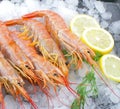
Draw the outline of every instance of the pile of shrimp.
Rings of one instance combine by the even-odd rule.
[[[37,84],[42,92],[48,97],[50,96],[49,89],[49,84],[52,86],[56,94],[56,88],[61,85],[65,86],[70,92],[76,96],[78,96],[76,92],[70,87],[70,83],[68,79],[69,73],[69,68],[71,64],[75,64],[76,68],[80,68],[82,66],[83,60],[82,62],[83,59],[87,61],[90,65],[95,66],[96,66],[96,62],[92,59],[95,55],[95,54],[87,45],[83,44],[80,40],[76,35],[72,33],[65,23],[65,22],[61,16],[54,12],[49,10],[43,10],[41,11],[36,11],[25,15],[18,19],[9,20],[4,22],[0,21],[0,97],[0,101],[2,109],[5,109],[5,105],[2,92],[2,87],[4,87],[8,93],[10,93],[13,97],[19,99],[17,100],[21,102],[20,96],[23,95],[22,96],[30,102],[34,109],[38,109],[37,105],[36,105],[27,92],[24,87],[25,81],[23,80],[27,79],[33,86]],[[71,60],[68,61],[62,51],[63,48],[67,51],[68,55],[72,57]],[[13,30],[8,26],[14,26],[16,25],[20,25],[20,29]],[[43,19],[42,23],[37,19],[34,18],[39,17]]]

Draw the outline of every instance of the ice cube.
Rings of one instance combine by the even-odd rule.
[[[101,14],[101,16],[104,20],[108,20],[112,18],[112,13],[110,12],[105,12]]]
[[[93,16],[95,14],[95,10],[94,9],[90,9],[88,12],[89,15]]]
[[[120,95],[120,91],[117,88],[114,88],[115,91],[115,94],[114,93],[111,93],[111,95],[110,95],[110,99],[112,102],[116,104],[116,103],[119,103],[120,101],[119,97],[118,97]],[[116,96],[115,94],[117,94]],[[118,96],[117,95],[118,95]]]
[[[17,17],[17,13],[16,13],[14,4],[13,4],[9,1],[5,0],[1,2],[0,3],[0,11],[1,9],[0,14],[0,20],[4,20],[3,21],[12,19]]]
[[[117,50],[117,54],[120,58],[120,48],[118,48]]]
[[[99,14],[94,14],[93,17],[98,21],[96,22],[100,22],[100,18]]]
[[[94,3],[95,7],[98,11],[100,13],[105,13],[105,9],[104,4],[100,1],[95,1]]]
[[[109,27],[109,31],[115,34],[120,34],[120,20],[114,22],[113,21]]]
[[[87,13],[89,11],[85,8],[83,8],[81,9],[82,13]]]
[[[68,4],[66,5],[70,5],[77,6],[79,2],[79,0],[66,0],[64,1]]]
[[[53,11],[55,11],[61,15],[64,19],[67,25],[69,26],[71,20],[74,16],[78,14],[76,11],[72,10],[62,6],[60,6],[55,10]]]
[[[49,5],[51,8],[51,6],[54,1],[52,0],[42,0],[41,3],[47,5]]]
[[[24,102],[23,101],[23,105],[25,109],[31,109],[31,107],[30,103]]]
[[[113,35],[115,41],[119,42],[120,40],[120,35],[116,34]]]
[[[10,0],[12,4],[13,3],[16,4],[20,4],[25,1],[23,0]]]
[[[14,98],[10,95],[6,95],[4,99],[5,103],[5,108],[8,109],[17,109],[18,105]]]
[[[58,7],[56,8],[61,7],[66,7],[66,6],[65,2],[61,0],[62,1],[58,0],[54,0],[52,4],[51,3],[51,7]],[[64,12],[64,11],[63,10],[63,12]]]
[[[119,97],[118,99],[115,95],[111,94],[110,99],[113,103],[119,103],[120,99],[119,101]]]
[[[25,14],[29,13],[29,10],[27,6],[23,3],[19,6],[16,5],[15,8],[17,15],[18,18],[24,15]]]
[[[40,0],[25,0],[24,2],[29,10],[29,12],[35,11],[40,9],[40,4],[41,4]]]
[[[102,28],[106,28],[110,25],[109,24],[108,22],[103,20],[101,23],[100,23]]]
[[[115,109],[119,109],[120,107],[120,103],[117,104]]]
[[[94,7],[94,5],[92,1],[90,0],[83,0],[84,5],[89,9],[93,9]]]

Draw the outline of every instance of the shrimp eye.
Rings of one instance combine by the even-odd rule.
[[[19,85],[21,86],[21,83],[19,81],[18,84]]]
[[[31,68],[26,64],[25,67],[29,69]]]
[[[70,62],[65,62],[66,65],[70,64],[68,63]]]
[[[90,53],[90,51],[87,51],[87,53]]]
[[[56,73],[54,73],[54,76],[58,77],[58,74]]]

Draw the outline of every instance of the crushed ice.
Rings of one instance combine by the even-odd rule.
[[[94,0],[82,0],[84,1],[76,0],[4,0],[0,2],[0,20],[7,20],[15,18],[18,18],[23,15],[30,12],[37,10],[46,9],[50,9],[55,11],[61,15],[65,20],[67,24],[69,24],[72,17],[74,17],[76,14],[81,13],[87,14],[92,16],[102,25],[100,26],[110,31],[116,41],[120,41],[120,20],[111,23],[109,22],[112,17],[112,13],[107,11],[106,10],[104,5],[103,2]],[[99,93],[98,98],[93,98],[90,96],[86,99],[85,109],[119,109],[120,107],[120,99],[115,96],[105,85],[97,76],[97,83],[99,91]],[[58,98],[54,96],[49,102],[50,107],[56,109],[70,109],[70,107],[69,107],[74,99],[74,97],[66,88],[62,87],[61,87],[59,92],[58,93]],[[26,87],[26,89],[30,94],[33,99],[39,107],[41,109],[47,109],[48,107],[48,101],[44,95],[39,91],[35,94],[37,95],[32,94],[33,90],[32,86],[28,84]],[[81,79],[83,76],[85,72],[85,67],[77,72],[71,70],[70,75],[70,81],[73,81],[77,83],[80,83]],[[8,95],[6,95],[4,99],[5,99],[6,105],[6,109],[18,109],[20,108],[17,102],[17,101],[14,100],[12,96]],[[114,89],[116,93],[120,95],[120,84],[114,84]],[[30,109],[31,107],[29,103],[24,100],[23,104],[25,108],[26,109]],[[76,85],[71,85],[71,87],[75,89]],[[67,106],[63,105],[63,103],[67,105],[69,106]],[[120,46],[119,47],[120,44],[118,44],[119,48]]]

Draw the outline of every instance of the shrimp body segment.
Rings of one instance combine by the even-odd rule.
[[[24,97],[31,103],[34,108],[34,109],[38,109],[36,105],[32,100],[26,91],[23,87],[24,83],[23,79],[18,75],[17,71],[15,71],[13,67],[7,62],[9,61],[6,61],[4,57],[0,51],[0,83],[2,83],[7,91],[7,92],[12,93],[10,94],[16,98],[16,96],[17,98],[20,93],[23,97]]]
[[[29,36],[29,38],[33,38],[33,41],[31,45],[33,45],[37,44],[39,48],[40,52],[41,52],[45,59],[49,60],[51,63],[55,65],[59,68],[60,68],[63,73],[67,78],[68,74],[68,69],[65,63],[66,63],[66,61],[63,54],[60,49],[58,45],[55,42],[47,31],[45,26],[40,22],[39,21],[30,19],[26,20],[18,19],[13,19],[15,20],[6,21],[5,23],[7,26],[12,25],[19,24],[24,25],[24,32],[19,35],[20,36]],[[31,33],[30,37],[28,34],[30,34]]]
[[[4,25],[1,21],[0,24],[0,40],[1,38],[0,43],[0,49],[2,53],[5,57],[13,66],[15,68],[21,73],[21,75],[28,79],[31,83],[35,82],[39,83],[39,79],[37,77],[33,72],[32,69],[34,69],[34,66],[33,66],[31,61],[30,60],[22,51],[18,45],[14,42],[10,36],[10,32],[5,25],[5,23]]]
[[[73,57],[73,62],[79,62],[76,64],[80,64],[82,63],[82,59],[84,59],[88,61],[91,65],[96,65],[95,60],[94,62],[93,58],[95,55],[95,54],[87,45],[83,44],[80,40],[76,35],[72,33],[66,25],[62,17],[56,13],[52,11],[48,10],[40,10],[42,11],[37,11],[27,14],[23,16],[23,19],[27,19],[35,17],[44,17],[45,22],[47,29],[52,35],[52,37],[59,41],[60,44],[63,45],[74,58]]]

